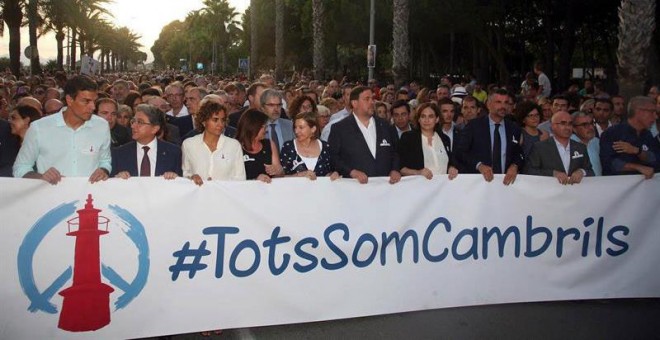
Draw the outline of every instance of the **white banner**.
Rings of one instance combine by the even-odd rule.
[[[373,179],[365,186],[350,180],[277,179],[270,184],[255,182],[206,182],[201,188],[184,179],[114,179],[90,185],[86,180],[69,178],[54,186],[38,180],[0,179],[0,268],[3,274],[0,283],[0,339],[73,338],[132,338],[212,330],[325,320],[448,307],[532,301],[643,297],[660,297],[660,277],[656,272],[660,251],[660,179],[644,180],[639,176],[588,178],[581,185],[561,186],[552,178],[520,176],[513,186],[503,187],[500,176],[488,184],[480,176],[460,175],[456,180],[408,178],[393,186],[384,179]]]

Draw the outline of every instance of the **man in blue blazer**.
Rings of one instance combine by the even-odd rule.
[[[281,118],[281,113],[283,98],[281,93],[274,89],[265,89],[261,95],[260,99],[261,111],[267,114],[269,118],[266,129],[266,137],[274,142],[277,146],[280,152],[285,142],[293,140],[294,136],[293,127],[293,123],[291,120]]]
[[[487,105],[490,114],[471,120],[462,131],[461,136],[455,148],[455,154],[464,166],[464,171],[468,173],[481,173],[486,181],[491,182],[495,174],[505,173],[503,184],[508,185],[515,181],[517,175],[522,168],[524,162],[522,149],[520,144],[521,136],[521,129],[513,122],[504,119],[507,109],[508,93],[504,90],[499,90],[489,95]],[[499,144],[500,148],[496,151],[494,146]]]
[[[132,176],[162,176],[167,179],[172,179],[182,175],[182,154],[179,146],[159,139],[156,137],[165,125],[166,121],[164,114],[153,106],[146,104],[141,104],[136,107],[136,113],[131,121],[131,125],[133,141],[112,150],[112,176],[126,179]]]
[[[329,141],[334,168],[343,176],[353,178],[364,184],[368,182],[368,177],[376,177],[389,176],[391,184],[397,183],[401,179],[399,158],[395,148],[394,139],[390,132],[388,122],[373,116],[374,108],[373,92],[369,87],[359,86],[351,91],[350,99],[353,113],[335,124],[330,132]]]

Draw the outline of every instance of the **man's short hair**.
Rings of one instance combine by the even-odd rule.
[[[636,96],[631,99],[630,100],[628,106],[628,111],[627,115],[629,119],[630,118],[634,117],[635,113],[640,106],[645,105],[656,105],[655,100],[647,96]]]
[[[254,97],[256,94],[258,88],[261,87],[267,88],[268,86],[264,83],[260,82],[256,82],[252,84],[251,84],[248,89],[247,92],[248,96],[250,96]],[[257,100],[259,100],[258,97]]]
[[[282,101],[282,94],[277,90],[271,88],[267,88],[269,89],[264,90],[259,100],[260,100],[260,106],[263,107],[266,105],[269,98],[274,97],[278,98]]]
[[[148,119],[150,124],[160,127],[160,131],[165,131],[166,127],[166,118],[164,113],[156,107],[152,105],[148,104],[138,104],[135,109],[134,116],[139,111],[145,114]]]
[[[488,96],[488,99],[489,101],[493,99],[495,95],[507,96],[507,97],[509,96],[509,92],[505,89],[501,88],[491,92]]]
[[[95,112],[98,113],[100,105],[108,103],[113,104],[115,108],[115,111],[118,111],[118,104],[114,99],[108,98],[100,98],[96,100],[95,105]]]
[[[357,100],[359,99],[360,94],[368,90],[371,91],[371,88],[364,86],[356,86],[351,90],[350,97],[350,101]]]
[[[93,79],[88,76],[84,75],[77,75],[68,80],[64,87],[64,92],[65,96],[69,96],[72,98],[76,98],[77,94],[82,91],[87,91],[98,92],[98,85]]]
[[[391,110],[392,114],[395,108],[396,109],[401,107],[405,107],[407,112],[410,113],[411,111],[411,110],[410,106],[406,100],[396,100],[392,105]]]
[[[608,98],[595,98],[595,101],[594,105],[598,103],[605,103],[609,105],[610,109],[613,109],[614,106],[612,100]]]

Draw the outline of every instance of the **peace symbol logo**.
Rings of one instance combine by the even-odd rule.
[[[108,230],[109,219],[101,214],[103,210],[93,207],[93,197],[89,194],[83,209],[75,210],[79,201],[65,203],[53,208],[36,221],[27,233],[19,248],[17,259],[20,285],[30,303],[27,309],[33,313],[40,311],[50,314],[58,314],[58,307],[51,301],[56,292],[63,296],[63,300],[58,327],[64,330],[76,332],[97,330],[104,327],[110,323],[110,305],[109,294],[116,289],[123,292],[113,303],[116,311],[125,308],[138,296],[146,284],[150,266],[148,241],[143,224],[127,210],[117,205],[108,205],[107,210],[112,215],[116,225],[121,225],[123,233],[137,249],[137,272],[130,282],[124,278],[110,266],[104,264],[100,258],[99,245],[101,237],[111,232],[119,234],[119,230]],[[63,224],[67,225],[68,231],[66,235],[75,238],[74,265],[67,268],[41,291],[35,279],[34,264],[35,255],[45,237],[52,231]],[[72,285],[65,289],[61,289],[72,280]],[[110,285],[101,281],[101,274],[105,279]]]

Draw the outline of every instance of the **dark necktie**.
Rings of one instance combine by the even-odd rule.
[[[500,125],[499,123],[495,124],[493,148],[492,151],[493,173],[498,174],[502,174],[501,155],[501,139],[499,131]]]
[[[275,128],[275,123],[270,123],[270,133],[269,131],[271,141],[272,141],[279,150],[279,146],[280,148],[278,137]]]
[[[151,168],[150,161],[148,156],[148,152],[150,148],[147,146],[143,146],[142,149],[144,150],[144,154],[141,162],[140,171],[140,176],[145,177],[149,177]]]

